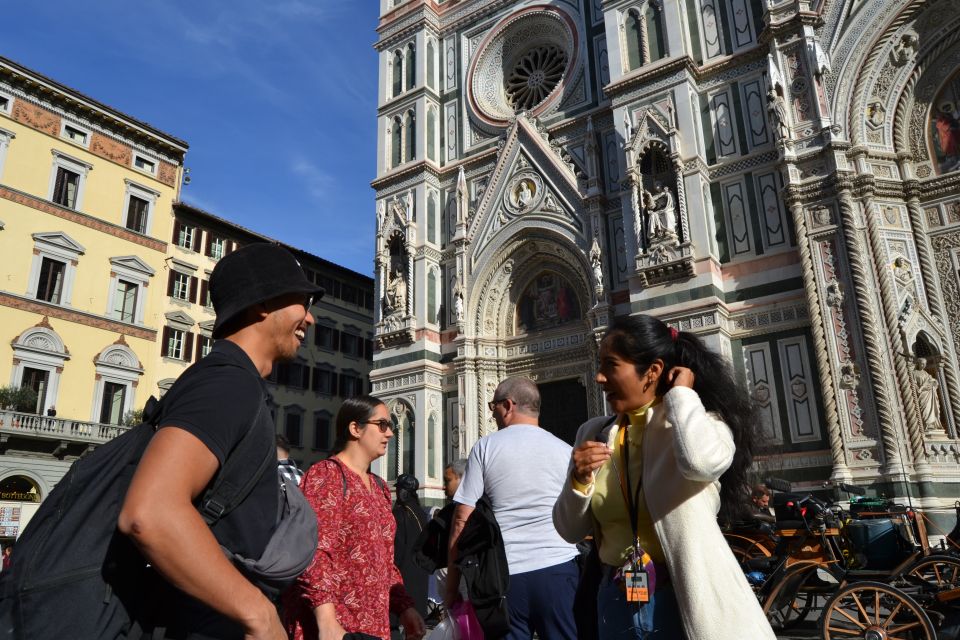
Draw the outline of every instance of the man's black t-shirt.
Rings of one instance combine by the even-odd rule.
[[[196,371],[187,370],[168,392],[159,428],[180,428],[194,435],[216,456],[221,468],[230,454],[244,437],[258,413],[257,424],[253,426],[258,441],[262,441],[264,455],[275,449],[275,427],[265,403],[270,399],[266,384],[251,360],[239,346],[227,340],[217,340],[205,360],[205,367]],[[245,500],[211,528],[220,545],[242,556],[254,559],[260,558],[276,526],[279,492],[279,481],[275,466],[271,464]],[[205,629],[211,624],[220,625],[226,620],[194,601],[175,604],[168,601],[163,609],[173,609],[178,621],[167,619],[163,622],[173,628],[194,627],[194,623]],[[190,599],[180,592],[175,600]],[[227,637],[215,632],[210,637]],[[225,366],[208,366],[214,363]]]

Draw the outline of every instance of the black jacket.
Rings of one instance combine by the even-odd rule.
[[[509,571],[503,539],[492,508],[485,495],[477,504],[475,509],[468,519],[457,541],[458,554],[456,564],[460,568],[465,579],[469,595],[485,637],[490,640],[504,637],[509,631],[509,612],[506,599],[509,586]]]

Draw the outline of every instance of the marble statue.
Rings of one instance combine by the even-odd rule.
[[[917,391],[921,421],[925,432],[943,431],[940,419],[938,396],[939,382],[926,370],[927,362],[926,358],[918,357],[915,361],[915,368],[911,374]]]
[[[592,246],[589,254],[594,280],[594,284],[598,297],[603,297],[604,282],[602,266],[602,255],[596,235],[593,239]]]
[[[787,116],[786,106],[784,98],[777,93],[775,89],[771,88],[767,94],[767,108],[770,121],[776,132],[777,139],[781,141],[786,141],[788,137]]]
[[[459,324],[463,321],[464,311],[464,307],[463,292],[459,285],[454,289],[454,314],[455,322]]]
[[[406,306],[406,285],[403,273],[399,270],[394,270],[390,275],[385,298],[385,306],[387,311],[391,313],[404,311]]]
[[[643,194],[644,202],[644,207],[647,211],[647,238],[648,242],[657,237],[667,235],[676,234],[676,208],[672,192],[657,180],[652,193],[644,190]]]

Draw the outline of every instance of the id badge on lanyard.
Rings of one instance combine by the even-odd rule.
[[[654,579],[654,565],[650,556],[642,548],[637,530],[638,524],[639,496],[642,483],[642,476],[637,486],[636,493],[632,493],[629,476],[629,447],[628,428],[625,424],[622,428],[627,437],[621,436],[622,473],[618,472],[620,485],[629,514],[634,538],[632,547],[627,557],[615,576],[615,580],[624,587],[628,602],[642,604],[649,602]]]

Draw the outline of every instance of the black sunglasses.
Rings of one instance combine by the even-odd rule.
[[[381,433],[385,433],[394,427],[392,420],[383,419],[372,421],[367,421],[367,425],[368,424],[376,425],[379,429]]]
[[[495,399],[487,403],[490,411],[494,411],[497,406],[505,402],[509,402],[511,400],[508,398],[504,398],[500,399]]]

